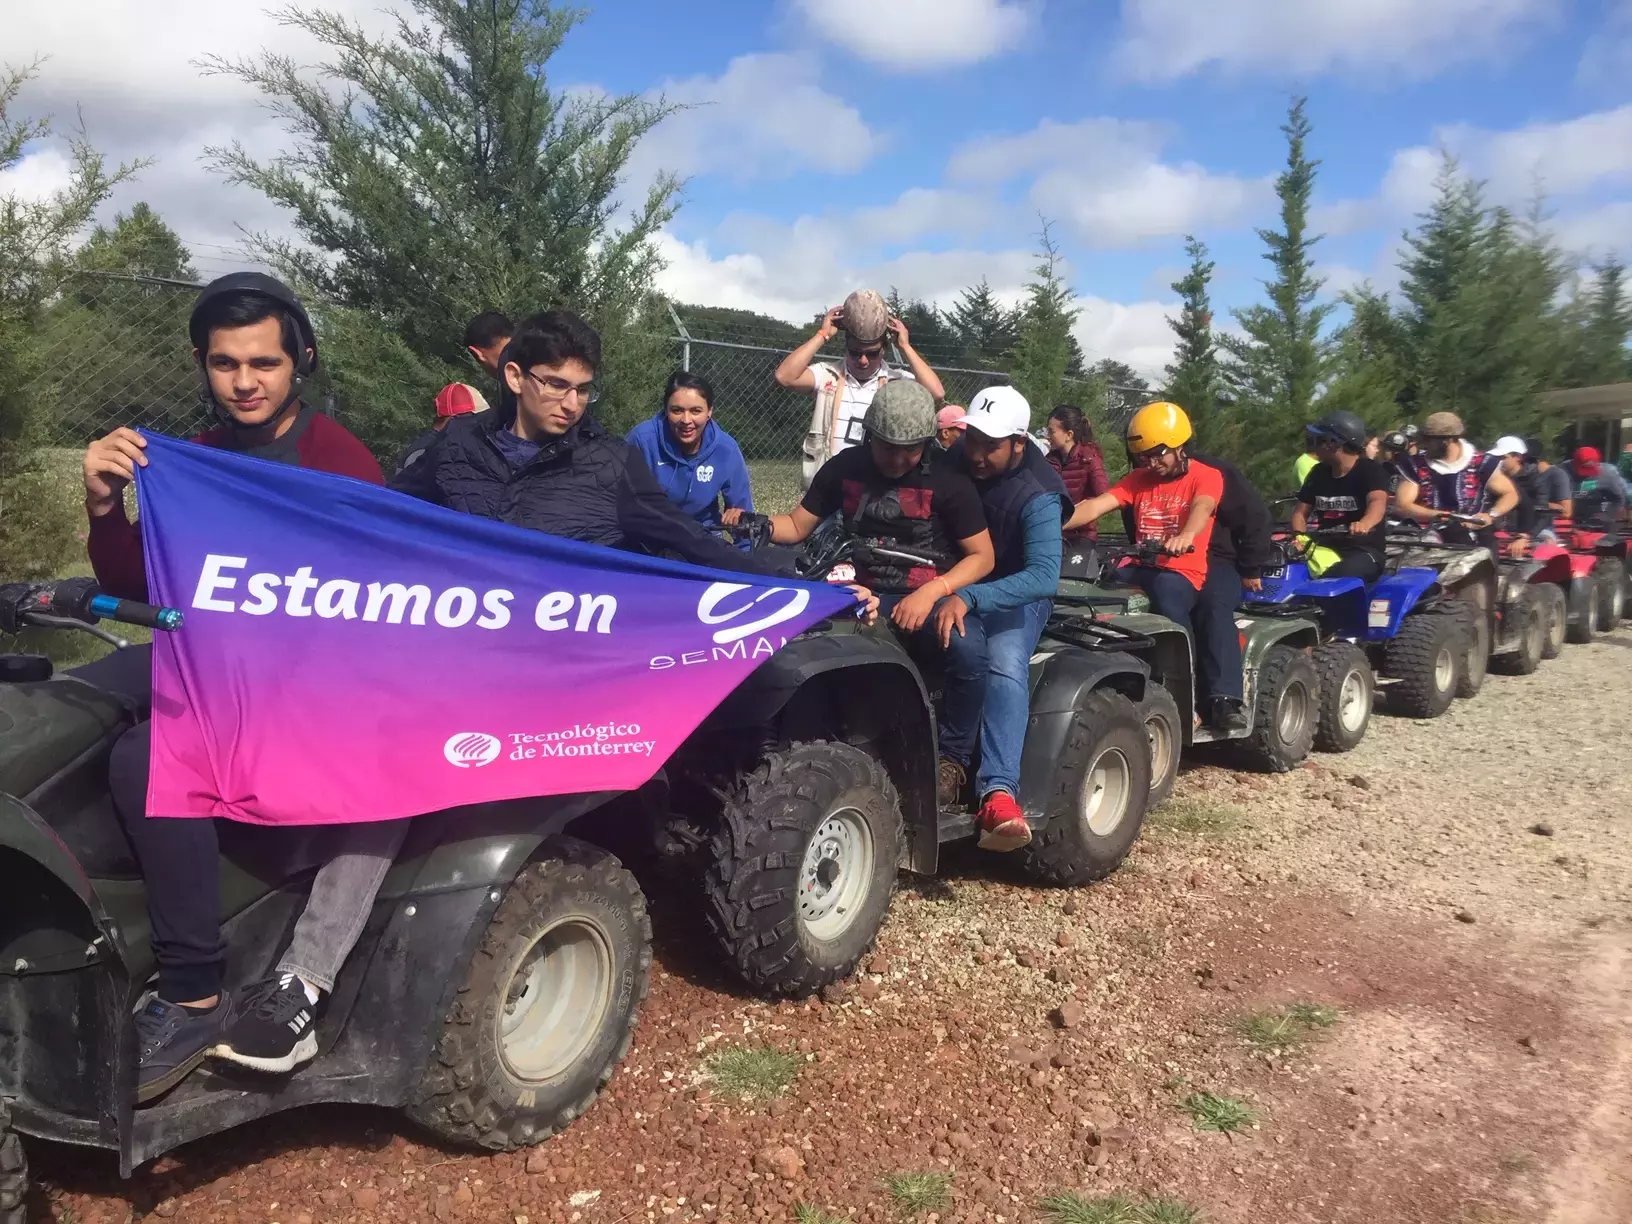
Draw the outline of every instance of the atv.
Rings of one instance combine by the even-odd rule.
[[[1628,567],[1628,542],[1614,521],[1593,520],[1577,523],[1561,519],[1557,524],[1557,533],[1573,562],[1590,560],[1590,570],[1596,587],[1597,603],[1597,621],[1593,632],[1608,632],[1627,616],[1628,602],[1632,597],[1632,571]],[[1581,641],[1591,640],[1585,634],[1585,620],[1578,622]]]
[[[137,1054],[131,1015],[154,970],[143,880],[108,791],[107,765],[115,738],[149,712],[131,698],[72,674],[56,674],[44,655],[0,655],[0,944],[0,1224],[23,1224],[27,1171],[19,1134],[116,1151],[122,1174],[184,1143],[275,1112],[315,1102],[365,1103],[398,1109],[445,1141],[501,1151],[540,1142],[587,1110],[628,1048],[651,968],[650,927],[642,891],[615,857],[587,839],[633,796],[586,794],[465,808],[416,818],[320,1022],[318,1058],[290,1077],[268,1077],[214,1060],[148,1106],[134,1106]],[[222,823],[221,898],[231,989],[270,973],[304,902],[310,871],[278,866],[310,831]],[[177,631],[179,612],[113,599],[82,578],[53,584],[0,586],[0,633],[36,626],[91,633],[115,645],[117,660],[141,668],[148,654],[100,627],[102,619]]]
[[[669,762],[670,813],[656,837],[657,848],[688,877],[702,880],[705,921],[725,957],[749,986],[771,994],[805,996],[849,975],[872,946],[888,910],[898,870],[933,876],[943,845],[973,842],[979,832],[972,802],[940,807],[937,792],[937,707],[945,690],[938,655],[907,644],[888,626],[828,620],[787,642],[705,720]],[[1030,845],[1004,858],[1024,878],[1046,886],[1080,886],[1107,876],[1123,861],[1139,834],[1150,799],[1150,763],[1141,710],[1149,697],[1148,640],[1133,629],[1097,622],[1062,607],[1051,617],[1031,664],[1029,725],[1022,754],[1019,803],[1034,835]],[[836,518],[822,525],[791,562],[798,577],[852,581],[856,565],[886,556],[924,566],[935,562],[882,542],[849,538]],[[761,544],[769,535],[755,516],[747,516],[739,531]]]
[[[1456,689],[1456,696],[1468,699],[1478,693],[1493,659],[1499,669],[1518,674],[1532,673],[1544,655],[1548,612],[1544,599],[1510,567],[1500,566],[1491,550],[1479,544],[1446,543],[1420,524],[1391,523],[1386,538],[1386,568],[1395,575],[1407,569],[1429,569],[1435,574],[1435,584],[1418,598],[1418,607],[1460,618],[1462,623],[1463,665]],[[1439,521],[1458,526],[1479,528],[1477,518],[1444,511]]]
[[[1148,541],[1136,547],[1108,537],[1101,539],[1092,556],[1092,580],[1062,578],[1057,604],[1076,611],[1077,622],[1089,621],[1124,628],[1150,643],[1133,649],[1145,661],[1154,682],[1140,706],[1152,755],[1152,807],[1164,801],[1173,787],[1182,750],[1195,744],[1232,740],[1247,767],[1269,772],[1286,772],[1308,757],[1319,720],[1320,680],[1311,656],[1320,643],[1317,624],[1300,616],[1266,615],[1243,609],[1237,618],[1244,666],[1243,689],[1249,720],[1247,729],[1229,734],[1199,724],[1194,647],[1188,634],[1174,622],[1151,612],[1148,595],[1120,580],[1123,560],[1155,561],[1154,545]]]

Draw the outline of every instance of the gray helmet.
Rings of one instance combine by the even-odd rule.
[[[864,427],[868,435],[891,445],[908,446],[925,442],[936,436],[936,410],[934,398],[926,388],[909,379],[892,379],[879,388],[865,414]]]
[[[1334,438],[1344,447],[1360,454],[1365,450],[1368,439],[1368,432],[1364,421],[1352,412],[1339,410],[1327,414],[1308,428],[1310,435]]]

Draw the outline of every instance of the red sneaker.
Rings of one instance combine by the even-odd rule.
[[[1003,791],[994,791],[985,798],[979,813],[981,832],[979,840],[980,848],[1001,852],[1008,852],[1027,846],[1031,840],[1031,832],[1014,797]]]

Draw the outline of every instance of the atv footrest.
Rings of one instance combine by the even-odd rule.
[[[940,808],[938,816],[938,839],[941,844],[975,838],[979,832],[977,811],[960,808]],[[1038,814],[1026,813],[1027,825],[1035,832],[1046,824],[1046,818]]]

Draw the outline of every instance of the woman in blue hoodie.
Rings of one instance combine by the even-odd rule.
[[[663,406],[654,417],[634,427],[626,440],[640,451],[672,502],[707,528],[721,525],[722,502],[725,510],[754,510],[748,470],[738,443],[712,420],[713,388],[707,380],[685,371],[676,371],[667,382]]]

